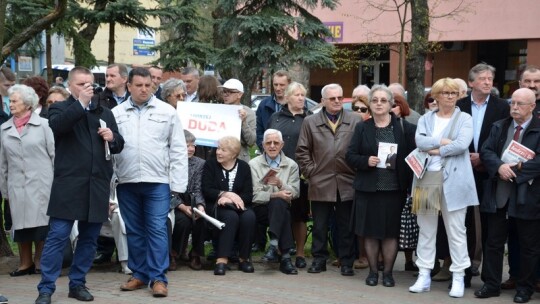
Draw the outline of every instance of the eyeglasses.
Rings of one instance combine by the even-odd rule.
[[[510,104],[511,107],[517,106],[520,107],[534,104],[535,103],[519,102],[520,101],[516,102],[512,101]]]
[[[459,94],[459,92],[451,91],[453,92],[444,91],[440,93],[442,96],[447,97],[457,97]]]
[[[364,113],[368,112],[368,108],[366,107],[364,107],[352,106],[352,110],[355,112],[359,112]]]
[[[436,101],[432,98],[428,98],[427,101],[427,103],[431,104],[432,103]]]
[[[176,97],[178,99],[183,99],[188,95],[185,93],[180,93],[182,94],[173,95],[173,97]]]
[[[282,143],[278,141],[267,141],[269,142],[264,142],[264,145],[267,146],[278,146]]]
[[[325,98],[326,100],[333,101],[341,101],[339,102],[343,101],[343,96],[339,96],[337,97],[333,97]]]
[[[233,90],[224,89],[223,92],[223,94],[232,94],[239,93],[239,91]]]
[[[371,103],[378,103],[385,104],[389,102],[388,100],[383,98],[384,99],[380,99],[374,98],[371,101]]]

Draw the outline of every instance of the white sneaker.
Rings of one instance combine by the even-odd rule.
[[[454,272],[452,278],[452,287],[449,293],[449,296],[452,297],[456,298],[460,298],[464,296],[464,272]]]
[[[431,280],[430,273],[430,269],[425,269],[421,268],[418,277],[414,285],[409,287],[409,291],[415,293],[420,293],[430,291]]]

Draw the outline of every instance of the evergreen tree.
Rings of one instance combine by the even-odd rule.
[[[154,64],[160,64],[166,71],[173,71],[189,65],[194,65],[203,66],[209,61],[209,57],[213,52],[210,41],[212,37],[205,37],[204,32],[204,27],[211,21],[201,15],[201,11],[210,4],[208,0],[163,0],[154,14],[159,15],[162,25],[160,29],[162,37],[161,43],[153,49],[159,51],[160,57]]]
[[[333,9],[338,4],[338,0],[250,0],[246,1],[234,0],[218,0],[218,5],[213,15],[216,20],[215,42],[221,50],[214,61],[217,68],[225,74],[226,78],[235,77],[241,80],[247,89],[251,88],[264,68],[271,70],[282,68],[288,69],[297,63],[309,67],[320,67],[331,68],[335,67],[332,57],[333,45],[326,42],[324,38],[332,36],[325,25],[308,11],[319,5]]]

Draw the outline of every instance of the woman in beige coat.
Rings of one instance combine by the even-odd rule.
[[[38,103],[38,97],[33,89],[25,85],[15,85],[8,90],[10,102],[9,106],[13,117],[0,126],[0,132],[0,189],[4,198],[10,200],[11,214],[13,220],[14,240],[19,245],[20,263],[19,268],[10,273],[11,276],[19,276],[39,272],[41,254],[48,229],[49,217],[46,215],[53,177],[54,149],[54,137],[47,120],[41,117],[33,111]],[[32,260],[32,242],[35,242],[35,256]]]

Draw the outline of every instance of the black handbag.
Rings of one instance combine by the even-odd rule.
[[[411,212],[412,204],[412,197],[408,196],[404,205],[401,215],[400,227],[399,240],[399,250],[415,249],[417,248],[419,229],[417,223],[417,219],[416,215]]]

